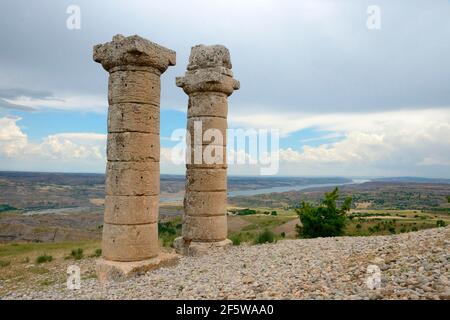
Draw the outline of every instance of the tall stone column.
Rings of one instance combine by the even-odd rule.
[[[158,228],[160,178],[160,169],[159,165],[160,153],[160,76],[168,67],[175,64],[176,56],[175,52],[135,35],[128,37],[116,34],[111,42],[95,46],[93,55],[96,62],[101,63],[104,69],[109,72],[108,103],[109,101],[108,120],[106,186],[105,208],[102,241],[102,256],[97,265],[98,277],[100,281],[117,280],[128,277],[138,272],[148,271],[164,263],[174,261],[176,256],[161,253],[159,247]]]
[[[199,45],[192,48],[185,76],[176,79],[176,85],[182,88],[189,96],[187,128],[188,135],[187,148],[187,161],[186,186],[184,202],[184,213],[182,237],[176,239],[174,245],[178,252],[184,254],[193,254],[205,252],[214,247],[230,246],[231,242],[227,237],[227,176],[226,147],[228,102],[226,98],[239,88],[239,82],[233,78],[232,68],[229,51],[226,47],[220,45],[210,46]]]

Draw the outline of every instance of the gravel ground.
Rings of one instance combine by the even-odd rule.
[[[80,290],[67,290],[65,283],[54,284],[43,290],[24,289],[2,297],[6,299],[206,299],[405,299],[450,299],[450,226],[391,236],[322,238],[315,239],[287,240],[272,244],[250,246],[244,245],[216,251],[200,257],[183,257],[177,266],[157,270],[125,282],[101,285],[94,278],[82,280]],[[369,289],[365,281],[369,275],[366,268],[370,265],[377,265],[381,271],[381,288]],[[93,260],[84,263],[93,264]]]

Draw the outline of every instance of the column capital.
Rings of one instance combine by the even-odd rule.
[[[148,67],[156,69],[162,74],[169,66],[175,65],[176,61],[176,55],[175,51],[166,48],[141,37],[136,35],[125,37],[119,34],[114,36],[111,42],[95,45],[93,51],[93,57],[94,61],[101,63],[104,69],[109,72],[116,68],[120,69],[129,67],[134,68]]]
[[[233,78],[233,74],[231,70],[232,66],[229,52],[227,48],[221,45],[214,45],[210,46],[198,45],[191,48],[191,52],[185,76],[176,78],[176,85],[184,90],[186,94],[198,92],[220,92],[224,93],[228,96],[232,94],[234,90],[238,90],[240,86],[239,81]]]

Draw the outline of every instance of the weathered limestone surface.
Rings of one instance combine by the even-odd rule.
[[[175,255],[160,255],[158,235],[158,217],[160,181],[159,159],[160,155],[160,110],[160,75],[171,65],[175,65],[175,52],[160,46],[136,35],[128,37],[116,35],[111,42],[94,46],[94,60],[100,63],[109,74],[108,102],[109,100],[108,123],[106,185],[105,211],[102,241],[102,258],[97,266],[98,278],[102,281],[125,278],[143,270],[149,270],[163,264],[165,260],[174,260]]]
[[[221,241],[227,239],[227,219],[226,214],[222,213],[221,215],[213,216],[193,216],[185,215],[183,221],[183,229],[182,233],[185,240],[188,239],[194,241],[204,241],[208,242]]]
[[[152,104],[159,107],[160,95],[160,76],[153,69],[148,69],[148,71],[133,71],[135,70],[117,71],[110,74],[109,81],[109,103],[113,104],[118,103],[145,103]]]
[[[227,191],[227,169],[209,169],[197,168],[195,169],[187,169],[186,174],[187,185],[188,185],[190,191]]]
[[[105,223],[103,228],[102,251],[103,258],[107,260],[118,261],[137,261],[147,259],[158,255],[159,251],[158,232],[158,227],[157,223],[141,224],[134,225]]]
[[[116,132],[138,132],[159,134],[160,130],[159,107],[148,104],[122,103],[124,104],[114,104],[109,107],[108,118],[108,128],[111,133]],[[150,122],[153,125],[149,125]]]
[[[155,223],[158,221],[159,202],[159,195],[147,196],[120,196],[114,195],[112,196],[106,195],[105,202],[104,222],[111,224],[121,224],[119,225],[128,224],[133,225]]]
[[[138,274],[142,274],[161,267],[167,267],[176,265],[180,256],[178,255],[162,252],[160,252],[158,256],[144,260],[132,262],[122,262],[106,260],[102,258],[98,260],[97,265],[98,280],[102,283],[109,281],[124,281]]]
[[[199,45],[192,48],[188,66],[185,76],[176,79],[176,84],[183,89],[185,93],[189,95],[187,129],[191,136],[188,142],[186,191],[184,202],[184,213],[182,237],[175,240],[174,244],[178,252],[185,254],[190,254],[208,251],[212,247],[230,246],[231,241],[227,239],[227,219],[226,215],[227,181],[226,144],[227,116],[228,105],[227,98],[235,90],[239,89],[239,82],[233,78],[232,67],[228,49],[221,45],[209,46]]]
[[[187,168],[199,169],[199,168],[222,169],[227,169],[227,159],[226,146],[214,144],[206,145],[191,144],[190,154],[187,158]],[[195,154],[198,152],[198,155]]]
[[[216,145],[221,145],[226,146],[227,118],[217,117],[201,116],[203,117],[192,117],[188,118],[187,125],[187,129],[191,137],[191,141],[193,141],[195,131],[197,130],[201,135],[205,139],[202,139],[202,144],[207,145],[211,144]],[[218,130],[223,138],[218,141],[217,142],[214,138],[216,134],[213,130]],[[196,130],[196,123],[198,128]]]
[[[194,117],[219,117],[226,118],[228,113],[228,108],[227,95],[223,93],[209,92],[199,92],[190,94],[188,104],[188,119]]]
[[[226,211],[226,207],[227,195],[226,190],[218,191],[193,191],[189,188],[187,188],[184,203],[185,212],[186,216],[201,216],[205,217],[214,216],[223,216]]]
[[[159,169],[159,163],[150,161],[138,162],[109,161],[107,165],[106,186],[106,195],[132,195],[136,196],[149,195],[159,195],[159,183],[158,183],[160,174]]]
[[[108,133],[107,142],[107,161],[148,161],[159,162],[160,154],[160,150],[159,135],[151,133],[129,132],[111,133]]]

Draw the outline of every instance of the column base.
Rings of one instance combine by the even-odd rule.
[[[232,240],[226,239],[221,241],[211,242],[187,241],[183,237],[179,237],[174,240],[173,244],[176,251],[179,254],[192,256],[204,254],[212,249],[217,248],[224,248],[232,246]]]
[[[177,264],[180,257],[180,255],[172,253],[160,252],[156,257],[140,261],[124,262],[106,260],[102,258],[97,260],[96,268],[98,281],[101,283],[116,281],[123,281],[128,279],[158,268],[172,266]]]

